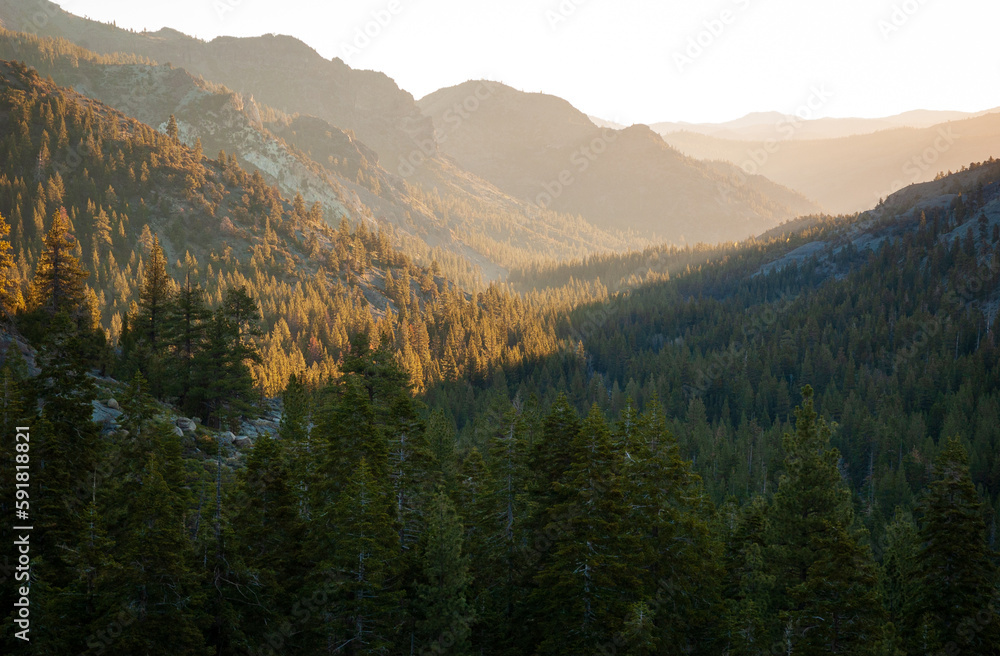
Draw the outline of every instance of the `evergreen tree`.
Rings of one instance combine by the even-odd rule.
[[[164,347],[164,328],[169,307],[172,300],[172,282],[166,270],[166,260],[158,238],[154,236],[153,242],[144,271],[138,305],[139,313],[131,324],[139,339],[143,340],[153,355],[159,354]]]
[[[769,653],[776,636],[772,631],[773,626],[768,620],[770,599],[775,576],[768,574],[764,558],[765,548],[764,536],[767,529],[767,506],[764,497],[756,497],[742,508],[730,507],[727,513],[728,525],[725,555],[728,585],[725,591],[725,616],[724,621],[726,653],[736,656],[763,656]]]
[[[319,644],[353,655],[389,653],[400,648],[400,631],[403,620],[400,608],[404,595],[399,579],[400,553],[398,536],[393,522],[388,491],[375,476],[366,459],[361,458],[334,507],[337,531],[336,547],[326,562],[320,564],[320,571],[325,571],[330,580],[337,612],[324,612],[320,618]]]
[[[206,651],[202,629],[206,624],[204,598],[199,591],[197,571],[193,567],[193,552],[184,527],[181,502],[177,490],[168,485],[163,464],[155,452],[145,460],[136,494],[119,497],[126,521],[118,544],[122,568],[112,584],[119,599],[119,607],[128,609],[134,618],[115,642],[115,648],[123,653],[204,655]]]
[[[440,491],[429,504],[426,533],[422,541],[421,553],[422,571],[421,581],[417,586],[417,597],[415,607],[424,618],[417,623],[420,639],[421,651],[429,653],[451,654],[457,656],[470,654],[469,636],[472,611],[466,599],[466,592],[470,581],[468,556],[463,553],[463,529],[451,500]]]
[[[172,304],[168,304],[163,330],[163,336],[172,353],[167,369],[168,377],[166,383],[165,390],[168,395],[177,397],[179,406],[198,412],[197,408],[190,407],[189,402],[192,390],[196,383],[196,367],[198,355],[205,349],[209,322],[212,316],[206,304],[203,291],[199,285],[192,283],[189,273]]]
[[[203,419],[213,421],[216,426],[231,426],[241,416],[249,412],[255,398],[253,380],[249,363],[260,363],[260,355],[251,337],[256,334],[258,328],[256,312],[248,309],[249,299],[244,290],[227,290],[223,306],[216,311],[207,327],[205,346],[192,360],[193,376],[195,382],[190,391],[190,407],[200,408]]]
[[[885,538],[885,548],[882,560],[882,596],[890,620],[896,626],[904,626],[907,611],[913,601],[916,556],[919,540],[917,529],[912,517],[901,508],[897,507],[893,520],[886,529]]]
[[[169,138],[175,141],[179,140],[179,130],[177,122],[175,117],[172,113],[168,119],[166,130],[166,133]]]
[[[166,271],[166,261],[158,237],[154,236],[143,272],[136,314],[130,317],[128,334],[122,342],[127,359],[134,363],[134,368],[142,371],[151,385],[154,396],[162,398],[167,382],[169,365],[166,360],[168,314],[171,308],[173,299],[172,281]]]
[[[796,431],[785,435],[785,469],[774,497],[769,519],[768,543],[777,592],[775,606],[784,625],[778,629],[780,634],[794,654],[860,653],[879,639],[882,625],[875,567],[870,552],[854,529],[850,495],[837,467],[839,452],[830,446],[830,430],[824,419],[817,420],[811,387],[805,386],[802,406],[796,409]]]
[[[79,317],[84,297],[84,281],[89,275],[81,266],[74,254],[75,240],[69,231],[69,218],[64,208],[53,214],[52,224],[44,240],[44,247],[38,261],[31,286],[29,308],[42,311],[50,317],[60,312],[65,312],[74,317]]]
[[[304,528],[298,512],[298,502],[291,486],[292,476],[282,443],[269,437],[262,437],[256,441],[245,468],[239,475],[232,502],[234,509],[229,520],[233,531],[231,554],[232,562],[228,562],[229,576],[223,577],[224,605],[234,609],[234,616],[219,627],[224,633],[245,634],[243,640],[251,652],[266,649],[275,629],[291,619],[290,612],[298,592],[304,584],[305,561],[301,553]]]
[[[609,430],[602,414],[595,405],[568,448],[569,468],[554,484],[553,492],[559,500],[549,508],[546,532],[554,537],[552,547],[546,555],[535,578],[536,587],[532,594],[533,613],[540,630],[537,654],[579,654],[603,644],[614,644],[614,638],[623,633],[639,583],[624,561],[638,546],[621,523],[625,511],[618,473],[620,467],[613,455]],[[546,426],[561,423],[559,415],[550,414]],[[562,410],[557,408],[552,412],[562,414]]]
[[[640,547],[634,553],[621,556],[631,575],[641,581],[639,605],[633,606],[634,622],[642,615],[638,637],[646,630],[654,631],[649,638],[667,650],[712,652],[712,641],[717,635],[718,586],[721,575],[719,546],[707,523],[714,511],[700,479],[691,469],[691,463],[682,460],[676,439],[668,429],[658,398],[654,394],[645,412],[637,417],[629,406],[622,412],[615,438],[622,463],[622,482],[628,522],[623,525]]]
[[[426,425],[426,441],[435,462],[435,466],[447,491],[453,496],[456,492],[458,463],[458,459],[456,451],[456,437],[454,427],[441,410],[439,409],[431,413]]]
[[[298,514],[304,519],[311,517],[310,494],[316,483],[317,461],[321,453],[313,443],[310,429],[311,409],[310,394],[294,373],[290,378],[283,396],[283,411],[279,428],[279,436],[284,446],[282,451],[288,460],[293,491],[298,500]]]
[[[993,555],[987,544],[982,502],[970,478],[967,453],[958,438],[949,438],[934,463],[933,478],[920,504],[921,517],[919,535],[919,545],[914,564],[913,596],[908,605],[910,620],[911,651],[931,653],[942,649],[950,653],[986,653],[1000,644],[1000,632],[993,612],[985,619],[982,611],[992,607],[998,584]]]
[[[52,568],[61,562],[62,548],[74,543],[82,527],[81,514],[89,498],[89,489],[80,489],[76,482],[93,472],[101,453],[98,428],[92,421],[92,401],[96,393],[86,362],[82,358],[82,337],[65,313],[59,313],[50,324],[48,337],[42,345],[39,356],[41,372],[35,381],[37,396],[42,404],[39,428],[36,432],[32,458],[38,467],[33,479],[39,486],[37,494],[33,496],[37,501],[42,550],[47,555]]]
[[[12,246],[9,237],[11,229],[5,218],[0,214],[0,309],[10,315],[23,309],[24,302],[22,296],[13,254]]]

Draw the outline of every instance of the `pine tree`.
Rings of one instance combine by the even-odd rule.
[[[24,303],[13,255],[13,249],[9,239],[11,229],[5,218],[0,214],[0,311],[6,312],[9,316],[23,309]]]
[[[164,326],[169,307],[172,300],[172,282],[166,270],[166,259],[157,236],[154,236],[153,241],[143,274],[138,304],[139,314],[131,324],[138,337],[145,342],[152,354],[159,354],[164,347]]]
[[[456,438],[454,426],[447,418],[443,410],[439,409],[431,413],[426,425],[426,441],[435,462],[435,466],[447,491],[452,495],[456,493],[458,463],[456,451]]]
[[[896,626],[904,627],[906,612],[910,605],[914,590],[914,571],[919,540],[916,526],[911,515],[897,506],[893,520],[886,529],[885,538],[885,549],[882,560],[883,575],[882,580],[882,595],[890,621]]]
[[[204,420],[211,421],[217,426],[228,426],[236,423],[237,419],[250,411],[256,397],[250,363],[260,364],[261,358],[253,339],[260,332],[256,305],[243,289],[229,289],[226,293],[222,307],[215,312],[207,327],[204,347],[192,360],[194,384],[189,391],[189,407],[198,408]]]
[[[319,506],[337,498],[344,484],[355,470],[360,459],[364,457],[367,462],[367,468],[381,481],[388,480],[388,449],[385,436],[376,423],[375,413],[368,395],[356,376],[345,376],[340,384],[329,386],[318,403],[316,425],[311,434],[316,441],[319,452],[315,457],[320,461],[319,476],[323,486],[314,491],[315,505]]]
[[[98,462],[101,444],[97,427],[92,421],[92,400],[96,394],[93,380],[88,374],[87,364],[82,357],[81,336],[65,314],[58,314],[49,325],[49,334],[41,346],[39,361],[42,370],[35,382],[36,393],[42,404],[41,421],[36,437],[37,452],[33,450],[40,469],[34,478],[41,487],[37,496],[39,523],[44,528],[41,540],[51,550],[48,554],[53,565],[60,561],[59,545],[72,544],[81,528],[80,517],[89,496],[87,488],[81,491],[76,484],[80,477],[86,478]]]
[[[193,551],[186,535],[178,492],[166,482],[164,464],[154,452],[146,460],[136,494],[119,496],[119,502],[126,518],[119,544],[121,570],[113,584],[121,608],[128,608],[134,615],[134,621],[124,628],[122,634],[114,643],[116,651],[123,653],[166,654],[205,654],[205,645],[201,627],[204,623],[204,599],[198,591],[197,571],[193,569]]]
[[[920,503],[919,547],[914,564],[913,596],[908,605],[912,651],[931,653],[941,649],[950,652],[986,653],[1000,643],[1000,634],[993,610],[986,621],[982,612],[992,606],[998,585],[997,572],[992,553],[987,543],[982,503],[970,477],[967,452],[958,438],[949,438],[934,463],[933,478]]]
[[[333,509],[337,533],[335,547],[319,568],[328,579],[337,613],[325,612],[321,615],[317,643],[354,655],[391,653],[399,648],[402,619],[400,605],[404,597],[398,574],[401,557],[397,532],[393,523],[389,494],[369,466],[365,457],[357,463]]]
[[[775,577],[769,574],[764,560],[767,504],[764,498],[758,496],[741,508],[730,507],[725,556],[728,586],[726,592],[724,627],[726,652],[735,656],[763,656],[769,653],[775,638],[768,620],[770,599]]]
[[[179,130],[177,122],[175,117],[172,113],[168,119],[166,130],[166,133],[169,138],[175,141],[179,140]]]
[[[313,443],[310,426],[311,410],[310,394],[294,373],[290,377],[283,396],[283,411],[279,428],[279,436],[284,446],[283,452],[288,460],[294,492],[298,500],[298,513],[304,519],[311,517],[311,502],[310,494],[316,483],[317,460],[321,453]]]
[[[69,218],[64,208],[53,214],[52,224],[44,240],[44,247],[38,261],[31,287],[29,309],[44,311],[47,316],[51,317],[60,312],[65,312],[74,317],[79,317],[84,298],[84,281],[89,275],[82,267],[73,253],[76,246],[75,240],[69,232]]]
[[[682,460],[676,440],[669,430],[658,398],[654,394],[642,415],[636,416],[629,404],[622,413],[615,435],[618,456],[622,464],[622,486],[626,510],[624,530],[630,531],[639,548],[621,558],[631,575],[640,580],[640,603],[645,605],[642,626],[656,625],[652,637],[660,647],[676,651],[699,650],[711,652],[713,640],[719,632],[716,626],[721,559],[716,539],[712,536],[708,522],[715,511],[705,493],[700,477],[693,473],[690,462]]]
[[[104,253],[113,245],[112,232],[112,227],[108,215],[102,207],[94,217],[93,231],[92,236],[95,244],[100,252]]]
[[[229,570],[223,580],[225,605],[234,609],[235,618],[219,627],[223,632],[243,633],[250,651],[267,648],[272,632],[288,619],[297,594],[304,583],[304,559],[301,554],[304,527],[298,512],[298,502],[292,488],[292,473],[281,442],[265,436],[256,441],[245,468],[239,475],[231,505],[235,507],[230,518],[233,534],[229,556],[224,564]]]
[[[530,512],[527,491],[529,476],[527,465],[528,447],[526,438],[528,430],[524,414],[505,401],[507,409],[497,417],[491,412],[486,416],[491,430],[487,443],[490,464],[489,473],[485,472],[479,505],[466,521],[475,523],[476,550],[473,554],[477,579],[473,583],[477,615],[476,636],[477,644],[489,645],[495,653],[513,653],[517,648],[517,627],[523,618],[518,617],[523,587],[531,581],[526,580],[525,545],[529,541],[528,525]]]
[[[554,490],[555,485],[570,467],[573,443],[578,437],[580,429],[580,421],[574,409],[564,394],[560,394],[552,406],[543,423],[542,438],[534,447],[529,457],[529,466],[534,478],[531,484],[533,500],[542,522],[547,509],[560,497]],[[540,529],[536,520],[535,528]]]
[[[162,332],[163,338],[172,352],[167,369],[168,377],[165,390],[168,395],[177,397],[179,405],[189,410],[199,411],[189,406],[189,398],[196,383],[195,376],[196,359],[205,347],[209,321],[212,315],[206,304],[203,291],[200,286],[192,282],[189,274],[173,302],[166,306],[167,310]]]
[[[124,360],[132,365],[126,369],[142,371],[149,382],[154,396],[163,398],[168,382],[170,365],[166,356],[168,325],[168,316],[171,310],[173,295],[172,288],[173,284],[166,271],[166,260],[157,237],[153,236],[149,251],[149,257],[144,266],[137,307],[133,315],[129,317],[129,332],[122,341]]]
[[[774,497],[769,519],[768,541],[778,593],[774,603],[784,624],[779,631],[793,653],[810,654],[857,653],[881,638],[881,604],[877,594],[877,575],[870,552],[854,529],[850,495],[837,467],[839,452],[830,446],[830,428],[814,411],[812,387],[805,386],[802,406],[796,409],[796,432],[784,435],[785,469]]]
[[[554,537],[552,547],[543,560],[532,595],[533,612],[540,629],[537,654],[575,654],[594,649],[594,645],[613,645],[616,636],[622,635],[639,582],[625,564],[624,558],[639,546],[621,523],[626,511],[617,474],[619,469],[612,452],[610,432],[599,409],[594,406],[569,448],[569,468],[552,488],[559,501],[549,508],[546,532]],[[559,419],[550,414],[554,424]]]
[[[453,504],[446,494],[439,492],[430,503],[427,512],[427,530],[421,544],[422,577],[417,586],[416,608],[423,618],[417,625],[421,651],[459,656],[470,655],[469,637],[472,612],[465,596],[470,582],[468,556],[463,553],[463,529]]]

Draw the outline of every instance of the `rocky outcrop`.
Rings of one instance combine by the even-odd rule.
[[[92,420],[104,430],[112,430],[116,428],[118,420],[122,414],[121,410],[101,403],[96,400],[92,402]]]
[[[36,361],[36,351],[16,331],[8,327],[0,326],[0,367],[18,359],[25,367],[29,376],[36,376],[40,371]]]

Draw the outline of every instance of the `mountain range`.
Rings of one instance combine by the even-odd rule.
[[[371,176],[392,193],[358,194],[373,204],[375,217],[417,241],[423,250],[441,249],[469,260],[488,280],[531,258],[569,256],[641,246],[643,239],[659,238],[676,243],[744,238],[801,214],[820,211],[820,207],[795,192],[760,177],[742,175],[734,166],[699,163],[676,152],[648,129],[617,130],[606,142],[618,141],[584,170],[575,152],[592,144],[601,149],[600,133],[586,117],[563,101],[550,116],[534,97],[505,88],[465,119],[450,133],[446,103],[469,103],[470,85],[438,92],[418,103],[383,74],[352,69],[337,58],[328,62],[303,43],[289,37],[219,38],[207,43],[168,29],[141,34],[75,16],[44,0],[36,8],[13,0],[1,0],[0,22],[7,30],[63,39],[97,55],[129,54],[142,59],[142,65],[185,69],[190,84],[199,79],[218,92],[221,86],[241,97],[231,106],[247,113],[246,123],[262,126],[261,116],[284,115],[316,127],[316,118],[331,125],[320,133],[346,132],[353,145],[347,150],[365,150]],[[59,80],[82,92],[96,94],[122,110],[162,125],[166,114],[180,111],[181,90],[147,92],[141,84],[158,86],[166,74],[144,71],[145,81],[133,84],[134,71],[108,69],[82,80],[73,68],[81,53],[73,53]],[[524,138],[568,121],[564,140],[552,144],[541,160],[533,160],[532,143],[509,144],[516,132]],[[504,130],[493,151],[480,155],[509,169],[496,171],[461,153],[477,141],[477,130]],[[300,186],[298,177],[257,151],[249,156],[233,150],[275,183]],[[491,125],[485,122],[495,115],[489,107],[502,102],[524,125]],[[332,192],[314,193],[335,216],[351,203]],[[244,130],[235,124],[226,129],[182,127],[182,139],[213,131],[220,142],[226,130]],[[318,164],[326,168],[339,151],[316,144]],[[294,143],[298,130],[277,126],[270,132]],[[436,194],[448,211],[431,200],[415,204],[405,197]],[[44,55],[19,52],[30,64],[44,67]],[[567,174],[583,184],[566,186]],[[316,143],[312,133],[298,145]],[[194,110],[200,121],[214,119]],[[171,74],[172,85],[186,76]]]
[[[883,120],[798,121],[779,113],[759,113],[719,126],[621,126],[588,117],[563,99],[477,79],[415,99],[385,75],[329,61],[291,37],[195,39],[172,30],[138,33],[76,17],[47,2],[0,1],[0,450],[17,457],[0,457],[0,513],[31,526],[0,522],[0,543],[31,548],[0,550],[0,607],[9,609],[0,653],[468,655],[687,654],[995,654],[1000,630],[989,610],[1000,588],[996,531],[1000,510],[1000,226],[999,114],[915,112]],[[28,583],[9,585],[12,572],[27,569]]]

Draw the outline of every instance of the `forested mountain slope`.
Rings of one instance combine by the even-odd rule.
[[[605,284],[631,269],[634,278],[655,281],[614,295],[608,302],[576,308],[560,326],[560,336],[580,341],[575,355],[524,370],[517,379],[521,395],[542,394],[556,381],[565,381],[580,408],[595,402],[611,414],[621,409],[630,397],[641,405],[655,394],[666,405],[672,428],[717,499],[775,488],[782,451],[779,439],[804,383],[814,386],[818,409],[839,424],[833,439],[844,457],[843,472],[850,479],[874,531],[899,503],[908,503],[925,483],[929,465],[944,437],[959,434],[971,446],[973,477],[994,505],[1000,492],[1000,452],[991,417],[997,411],[995,326],[1000,275],[1000,166],[992,160],[936,182],[903,190],[877,209],[857,217],[819,218],[761,240],[702,254],[667,249],[525,273],[523,285],[540,275],[553,285],[571,275],[573,284]],[[656,275],[679,269],[667,283]]]
[[[351,130],[380,156],[375,164],[426,189],[466,187],[450,204],[474,206],[494,196],[487,184],[470,191],[462,181],[469,176],[442,161],[441,152],[454,156],[449,149],[488,113],[477,108],[466,120],[463,105],[478,105],[483,93],[467,87],[441,91],[449,100],[434,117],[437,125],[417,107],[412,98],[381,73],[354,70],[339,60],[327,61],[295,38],[268,36],[251,39],[219,38],[207,44],[168,29],[155,33],[135,33],[76,17],[45,1],[31,11],[13,0],[0,4],[0,21],[9,29],[60,37],[103,54],[123,52],[180,67],[286,113],[314,115],[337,127]],[[623,139],[586,171],[576,171],[581,164],[569,161],[574,152],[600,136],[596,133],[583,142],[561,144],[560,162],[554,167],[544,159],[499,157],[503,175],[490,176],[473,163],[456,156],[459,165],[486,179],[525,203],[580,216],[606,233],[637,231],[643,235],[669,239],[675,243],[737,239],[757,233],[787,218],[819,209],[801,195],[759,176],[744,176],[736,167],[698,164],[665,147],[661,139],[648,129],[623,131]],[[526,225],[547,214],[532,208],[490,205],[488,211],[464,211],[458,233],[474,232],[478,223],[491,222],[497,211],[527,218]],[[556,219],[551,242],[575,232],[589,233],[585,226],[563,227]],[[531,176],[531,189],[505,184],[522,170]],[[553,201],[538,203],[539,194],[554,181],[567,189],[549,194]],[[509,251],[514,239],[503,240],[489,234],[487,243]],[[586,183],[566,185],[558,180],[565,170]],[[450,114],[460,125],[443,124],[445,110],[459,108]],[[480,237],[470,251],[482,251],[484,240]],[[502,261],[502,269],[525,263]],[[503,271],[487,270],[487,279]],[[518,145],[516,140],[505,137],[507,144]],[[531,243],[533,235],[525,235],[524,243]],[[483,107],[498,103],[484,100]]]
[[[135,301],[157,237],[168,262],[168,273],[178,281],[188,278],[204,287],[208,298],[220,302],[226,289],[245,286],[262,305],[267,358],[257,368],[260,390],[272,394],[283,388],[290,373],[311,371],[315,381],[327,375],[348,345],[348,334],[374,329],[393,335],[409,359],[408,369],[418,387],[436,378],[483,371],[499,358],[522,358],[554,347],[550,330],[532,322],[531,335],[519,333],[518,323],[530,312],[522,302],[488,291],[480,296],[488,311],[439,275],[436,265],[423,267],[393,248],[388,234],[361,224],[353,229],[343,220],[336,229],[325,223],[320,205],[307,206],[301,196],[286,200],[257,173],[250,175],[231,157],[214,161],[183,145],[176,135],[164,135],[105,106],[46,82],[19,64],[2,63],[0,124],[6,137],[0,146],[5,164],[0,174],[0,213],[10,221],[21,280],[29,280],[54,213],[65,206],[71,232],[78,237],[77,253],[91,275],[87,283],[94,293],[93,307],[113,341],[117,340]],[[490,338],[476,334],[477,348],[469,348],[465,326],[486,321],[498,330]]]
[[[100,54],[131,53],[162,63],[169,63],[245,94],[252,94],[261,102],[289,113],[305,113],[320,117],[341,128],[353,130],[359,138],[378,152],[383,163],[393,166],[399,157],[409,155],[415,139],[431,138],[432,126],[416,107],[412,97],[381,72],[353,70],[340,59],[326,60],[302,42],[290,37],[268,35],[255,38],[218,38],[208,43],[167,28],[155,33],[137,33],[75,16],[49,1],[4,0],[0,5],[0,22],[7,29],[46,36],[61,37]]]
[[[320,202],[327,221],[335,227],[343,215],[355,222],[366,221],[390,232],[394,244],[425,266],[435,259],[452,280],[473,288],[479,279],[498,279],[508,268],[539,259],[577,257],[587,253],[638,246],[642,240],[595,228],[581,219],[539,209],[497,191],[487,183],[439,160],[425,162],[420,169],[436,183],[427,190],[379,167],[377,154],[356,138],[316,117],[287,115],[219,85],[191,76],[186,70],[140,62],[132,55],[101,56],[61,40],[41,39],[25,34],[0,31],[0,57],[27,62],[62,85],[71,87],[162,131],[173,114],[181,141],[192,147],[200,140],[204,152],[213,155],[222,150],[238,157],[242,166],[259,171],[288,197],[301,193],[308,204]]]
[[[48,81],[19,64],[2,64],[0,212],[11,224],[0,223],[0,296],[14,324],[37,348],[36,377],[9,356],[0,377],[0,415],[7,447],[16,426],[32,425],[32,454],[46,463],[32,478],[34,577],[31,594],[37,653],[79,653],[87,648],[134,653],[316,653],[349,643],[359,655],[452,649],[493,654],[579,654],[598,646],[638,653],[754,653],[762,645],[813,653],[933,653],[950,643],[985,654],[999,641],[993,626],[963,629],[997,590],[993,547],[1000,455],[997,350],[993,334],[1000,266],[1000,166],[994,160],[898,196],[863,216],[805,218],[761,239],[712,249],[659,249],[671,277],[621,274],[638,256],[580,262],[565,286],[521,297],[494,286],[472,298],[392,248],[387,235],[360,226],[331,229],[298,197],[290,201],[228,157],[210,161],[181,143],[172,124],[164,134]],[[261,395],[282,393],[284,406],[276,439],[261,435],[248,451],[224,461],[223,430],[254,414]],[[103,431],[91,421],[94,403],[113,391],[122,410],[116,427]],[[168,423],[155,397],[203,420],[195,434]],[[8,458],[0,467],[0,509],[11,511],[14,471]],[[632,285],[610,296],[599,276]]]
[[[766,240],[748,242],[670,278],[567,311],[527,312],[513,346],[541,327],[564,349],[486,363],[480,376],[467,369],[431,383],[417,401],[391,321],[363,327],[337,359],[333,379],[305,386],[293,378],[286,387],[278,439],[263,437],[233,467],[211,469],[211,440],[197,441],[163,423],[149,394],[171,395],[159,375],[185,367],[183,342],[153,340],[155,298],[185,315],[193,297],[186,282],[170,296],[154,240],[136,307],[109,367],[136,374],[120,389],[123,428],[100,436],[89,420],[94,389],[88,386],[86,352],[65,349],[84,336],[91,304],[78,280],[74,297],[51,295],[53,253],[72,263],[68,218],[56,218],[47,234],[20,325],[69,302],[75,314],[56,312],[40,346],[41,375],[31,379],[7,361],[1,420],[15,426],[29,413],[46,466],[37,489],[41,562],[33,590],[37,627],[60,627],[41,634],[36,649],[80,651],[84,645],[153,653],[250,653],[278,645],[284,653],[315,653],[330,644],[354,643],[359,653],[457,648],[492,653],[578,654],[595,644],[644,653],[754,653],[762,645],[821,653],[932,653],[950,642],[986,654],[999,639],[988,622],[972,633],[963,628],[997,589],[992,540],[997,494],[997,352],[992,335],[1000,227],[1000,164],[987,161],[945,181],[959,193],[893,201],[864,217],[820,218]],[[257,351],[255,298],[229,286],[190,365],[198,373],[218,347],[222,364]],[[462,327],[473,340],[491,334],[511,297],[494,290],[476,300]],[[19,104],[16,91],[47,89],[32,73],[15,68],[5,75],[13,114],[62,117],[57,101]],[[81,481],[56,475],[80,467],[96,473]],[[247,412],[230,397],[215,410]],[[207,420],[225,425],[229,414],[212,411]],[[268,292],[258,295],[267,319]],[[812,256],[788,257],[810,245]],[[156,136],[162,151],[172,138]],[[693,258],[673,249],[668,258]]]
[[[433,93],[419,101],[419,106],[432,117],[441,136],[440,149],[459,163],[509,193],[547,207],[578,214],[601,227],[625,227],[678,244],[742,239],[763,231],[788,218],[817,211],[819,207],[797,193],[758,176],[747,176],[730,165],[704,165],[680,154],[644,125],[620,130],[600,129],[565,100],[543,94],[528,94],[496,83],[470,82]]]
[[[16,38],[5,45],[36,51],[40,67],[118,103],[131,78],[152,81],[141,122],[16,62],[0,61],[0,449],[0,516],[32,520],[29,590],[14,586],[17,551],[0,551],[2,653],[216,655],[288,654],[545,656],[686,654],[695,656],[995,654],[1000,643],[996,529],[1000,498],[1000,352],[995,335],[1000,289],[1000,164],[993,158],[892,195],[861,215],[796,217],[744,242],[705,246],[661,245],[619,255],[580,249],[573,261],[521,261],[509,283],[465,290],[436,264],[401,250],[366,218],[312,204],[251,157],[206,156],[192,131],[273,150],[349,191],[340,160],[359,167],[367,146],[323,119],[283,113],[171,67],[123,55],[105,59],[60,42]],[[511,198],[446,157],[429,157],[413,179],[437,179],[438,189],[394,182],[375,162],[352,182],[380,199],[419,198],[471,250],[502,242],[516,264],[519,244],[549,235],[529,214],[492,213]],[[31,643],[14,637],[23,596],[30,596]],[[230,432],[263,420],[268,429],[238,442]],[[487,220],[488,233],[449,220],[459,213]],[[8,522],[0,522],[0,544],[26,541]],[[556,216],[552,230],[574,231],[572,220]],[[583,123],[553,137],[557,151]],[[24,4],[1,5],[31,21]]]

